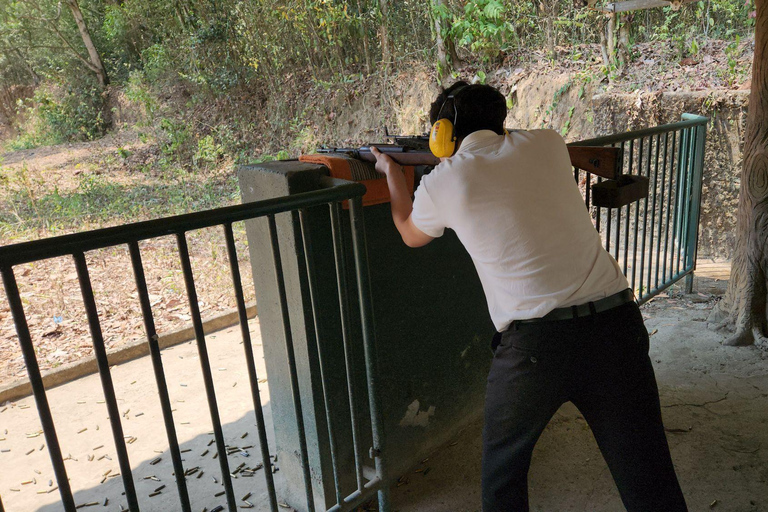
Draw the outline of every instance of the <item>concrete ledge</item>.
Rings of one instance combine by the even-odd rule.
[[[46,389],[58,386],[72,381],[84,376],[99,372],[95,358],[91,358],[67,364],[55,369],[49,370],[42,374],[43,383]],[[146,340],[141,340],[108,352],[109,365],[114,365],[124,363],[145,356],[149,354],[149,346]],[[32,387],[29,379],[21,379],[0,387],[0,404],[12,400],[16,400],[32,394]],[[237,310],[230,310],[222,314],[203,322],[203,327],[206,334],[239,324],[239,316]],[[193,340],[195,336],[193,327],[188,327],[159,337],[159,345],[162,349]],[[255,303],[247,306],[246,310],[248,319],[257,317],[257,307]]]

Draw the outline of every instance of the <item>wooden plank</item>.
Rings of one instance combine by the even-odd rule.
[[[612,147],[572,146],[568,145],[568,149],[572,165],[587,172],[609,179],[614,179],[621,173],[622,159],[622,153],[620,148]]]

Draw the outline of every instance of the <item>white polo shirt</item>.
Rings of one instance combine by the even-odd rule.
[[[492,320],[499,331],[505,330],[513,320],[539,318],[556,308],[580,304],[606,297],[627,288],[627,281],[613,257],[605,251],[575,181],[567,147],[558,133],[552,130],[516,131],[502,137],[488,130],[474,132],[465,138],[456,154],[442,162],[423,178],[416,192],[411,216],[415,226],[431,237],[441,237],[445,228],[453,229],[473,260],[485,293]]]

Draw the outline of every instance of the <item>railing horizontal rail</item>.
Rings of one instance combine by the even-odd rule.
[[[362,196],[367,189],[362,184],[326,178],[321,180],[324,189],[278,198],[158,219],[37,240],[0,247],[0,268],[56,257],[154,238],[233,222],[315,206]]]
[[[240,467],[232,472],[229,464],[230,447],[226,444],[186,233],[204,228],[223,227],[234,293],[239,317],[270,510],[279,510],[232,223],[266,218],[283,323],[283,339],[290,376],[307,511],[316,510],[293,338],[292,321],[286,294],[280,238],[293,236],[303,242],[308,257],[302,263],[312,290],[309,298],[314,313],[317,313],[316,283],[322,278],[311,255],[312,238],[306,221],[307,208],[328,206],[332,214],[326,221],[332,225],[336,276],[331,280],[339,285],[341,316],[348,321],[352,307],[347,292],[356,284],[362,331],[354,338],[363,345],[375,473],[364,479],[361,453],[356,453],[357,490],[350,494],[342,489],[338,471],[335,472],[336,503],[331,510],[350,511],[378,492],[381,511],[389,510],[388,492],[381,451],[383,434],[377,388],[374,336],[361,197],[367,189],[362,184],[324,177],[319,180],[318,190],[206,211],[0,247],[0,271],[38,409],[62,504],[67,512],[72,512],[84,505],[76,506],[14,272],[14,265],[70,255],[73,257],[97,362],[124,489],[124,498],[132,512],[141,510],[85,252],[109,247],[128,246],[180,501],[174,510],[192,511],[186,478],[189,471],[199,469],[184,467],[157,336],[139,241],[165,236],[175,236],[176,250],[183,275],[213,436],[211,442],[220,466],[223,499],[229,512],[236,512],[241,505],[234,494],[233,480]],[[356,426],[352,441],[360,452],[357,430],[362,418],[357,418],[351,360],[345,366],[352,423]],[[349,203],[349,230],[352,237],[352,258],[348,258],[340,218],[342,203]],[[279,235],[276,214],[291,212],[296,227]],[[335,437],[336,419],[332,418],[326,397],[326,420],[330,436]],[[351,342],[351,326],[345,326],[345,351]],[[321,319],[315,314],[313,320],[317,331]],[[319,354],[323,343],[317,339]]]
[[[617,143],[625,142],[653,135],[666,133],[696,126],[706,125],[708,118],[701,116],[693,116],[689,114],[684,114],[684,120],[679,122],[633,131],[583,140],[577,142],[569,143],[569,145],[584,146],[605,146]]]
[[[706,126],[708,118],[692,114],[683,114],[682,121],[646,129],[580,141],[571,144],[582,146],[613,146],[622,148],[621,173],[642,176],[649,180],[649,196],[616,209],[590,206],[590,186],[602,180],[576,168],[574,176],[577,182],[584,186],[584,198],[593,215],[596,229],[601,233],[605,248],[617,261],[640,303],[646,302],[682,278],[687,277],[686,288],[690,292],[692,288],[692,274],[695,268],[696,250],[699,223]]]

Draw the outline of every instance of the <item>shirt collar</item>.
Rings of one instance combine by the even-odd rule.
[[[457,154],[474,149],[481,148],[498,139],[499,135],[491,130],[479,130],[469,134],[468,136],[464,138],[457,152]]]

